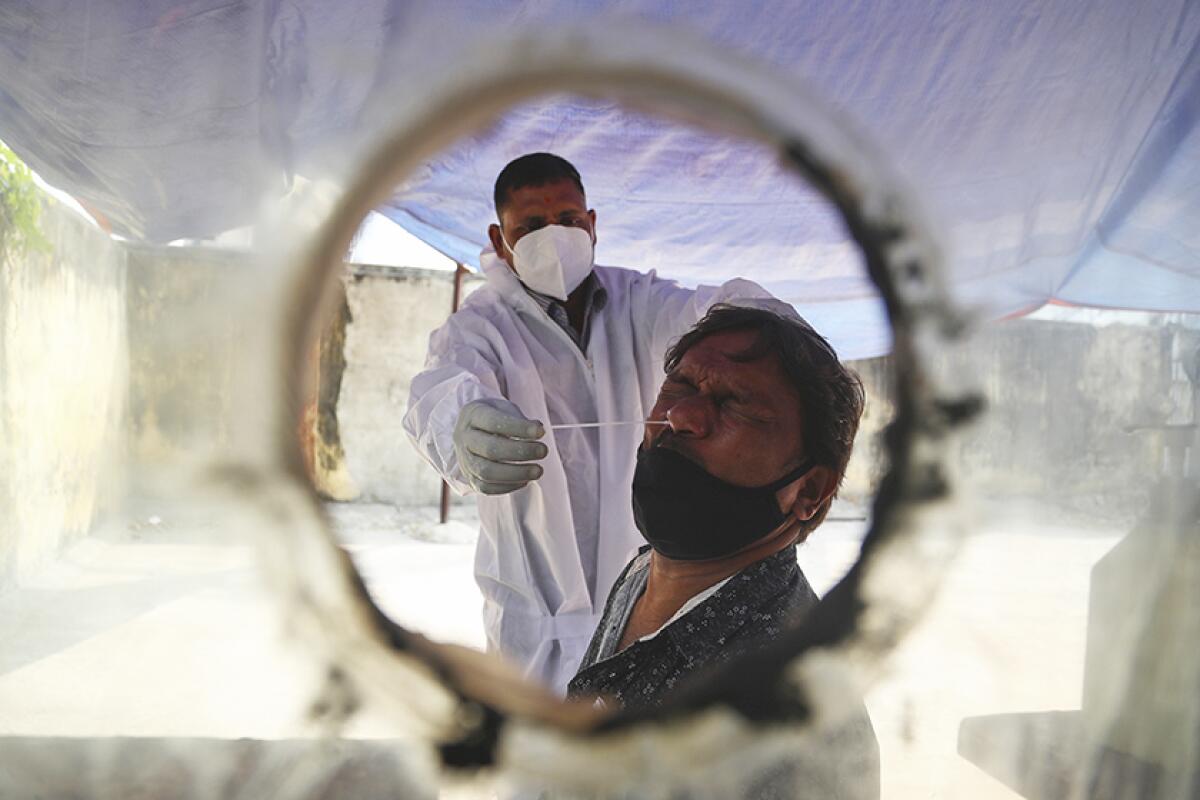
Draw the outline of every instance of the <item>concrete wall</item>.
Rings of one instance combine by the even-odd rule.
[[[112,507],[120,493],[125,442],[123,434],[127,392],[125,255],[119,246],[77,215],[47,199],[40,227],[51,246],[50,252],[0,253],[0,548],[0,587],[12,583],[56,553],[62,545],[87,533],[96,517]]]
[[[453,292],[453,273],[352,265],[344,282],[349,313],[345,334],[345,367],[337,409],[338,424],[348,472],[360,499],[395,503],[401,505],[434,505],[440,496],[440,477],[417,455],[401,428],[411,380],[423,367],[429,336],[449,316]],[[483,282],[471,276],[463,284],[463,298]]]
[[[1148,485],[1157,474],[1162,455],[1161,436],[1155,431],[1131,433],[1128,428],[1180,420],[1180,398],[1192,396],[1178,361],[1200,345],[1200,333],[1164,315],[1142,315],[1135,324],[1094,325],[1023,318],[985,325],[962,350],[943,357],[936,368],[962,374],[983,391],[988,412],[960,440],[953,458],[961,476],[981,496],[1026,499],[1071,511],[1123,520],[1132,517],[1145,501]],[[439,482],[435,473],[413,453],[400,427],[411,379],[421,369],[429,333],[445,319],[450,303],[453,274],[353,266],[345,281],[349,314],[345,332],[345,369],[335,411],[355,498],[407,505],[436,503]],[[885,358],[854,363],[868,389],[868,404],[842,495],[851,501],[869,501],[884,466],[880,433],[893,416],[889,395],[891,361]]]
[[[1163,440],[1159,425],[1192,421],[1192,388],[1182,364],[1200,347],[1200,333],[1191,319],[1188,326],[1168,315],[1146,315],[1147,323],[1100,326],[1022,318],[984,326],[961,351],[943,357],[937,369],[960,373],[981,389],[987,403],[985,415],[959,439],[954,458],[959,474],[979,496],[1028,500],[1087,515],[1127,522],[1139,513],[1161,468]],[[855,364],[868,389],[868,408],[847,480],[846,493],[853,497],[869,496],[883,466],[879,433],[893,413],[886,391],[891,379],[891,362],[885,358]]]
[[[435,505],[440,495],[440,478],[415,452],[400,428],[411,380],[422,369],[429,335],[450,313],[454,273],[350,264],[343,276],[345,302],[336,319],[327,320],[320,352],[312,354],[320,372],[306,426],[317,488],[333,499],[390,502],[401,505]],[[229,388],[240,345],[245,336],[227,299],[236,296],[239,280],[254,266],[252,254],[206,248],[133,246],[128,257],[130,377],[130,434],[131,482],[134,492],[153,495],[161,489],[155,484],[175,466],[219,450],[229,443],[231,414]],[[464,283],[464,297],[482,282],[470,277]]]
[[[961,373],[981,389],[987,402],[987,414],[960,439],[954,458],[961,477],[981,496],[1023,498],[1081,513],[1123,520],[1132,517],[1145,501],[1148,484],[1157,474],[1162,455],[1161,435],[1154,431],[1131,433],[1128,428],[1180,420],[1180,398],[1191,395],[1178,361],[1200,345],[1200,333],[1164,315],[1142,315],[1135,324],[1098,325],[1023,319],[985,325],[962,350],[945,356],[936,368]],[[436,503],[440,484],[435,472],[416,456],[400,428],[411,378],[421,369],[429,335],[447,316],[454,278],[450,273],[351,266],[345,281],[348,315],[345,331],[345,366],[335,412],[354,498],[407,505]],[[886,358],[854,363],[868,389],[868,404],[842,495],[852,501],[869,501],[884,466],[880,433],[893,416],[889,396],[892,362]]]
[[[97,516],[113,506],[125,486],[148,493],[165,466],[196,459],[229,443],[231,375],[244,337],[229,301],[252,262],[252,254],[208,249],[119,245],[69,212],[49,204],[43,224],[54,251],[3,260],[0,306],[0,587],[89,530]],[[999,497],[1030,497],[1089,514],[1126,518],[1138,512],[1162,462],[1162,437],[1157,431],[1129,432],[1128,428],[1192,421],[1195,412],[1179,410],[1195,398],[1183,362],[1200,348],[1200,332],[1169,317],[1150,315],[1141,324],[1100,326],[1023,319],[987,326],[963,352],[944,357],[942,369],[971,372],[987,397],[989,412],[964,439],[955,456],[960,472],[983,493]],[[322,374],[311,422],[317,436],[317,480],[333,497],[430,506],[439,499],[440,479],[413,451],[400,428],[411,380],[423,365],[429,335],[450,313],[453,273],[349,265],[344,278],[345,302],[317,358]],[[892,416],[887,394],[891,362],[879,359],[857,364],[869,392],[867,413],[843,494],[851,499],[867,500],[882,468],[878,433]],[[481,282],[468,279],[464,297]]]
[[[230,433],[232,375],[244,333],[239,327],[229,299],[236,296],[238,283],[255,264],[250,253],[209,248],[126,245],[128,306],[130,483],[134,494],[154,494],[172,467],[228,445]]]

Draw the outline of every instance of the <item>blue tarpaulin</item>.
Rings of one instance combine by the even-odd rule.
[[[1183,0],[1049,0],[987,4],[970,0],[831,3],[810,1],[688,3],[446,0],[438,3],[302,0],[253,3],[8,0],[0,5],[0,137],[47,180],[78,197],[123,235],[154,240],[203,237],[255,221],[263,197],[279,196],[296,176],[341,179],[398,93],[423,91],[430,77],[453,68],[463,54],[506,31],[634,21],[678,29],[806,82],[871,136],[915,188],[943,238],[952,281],[964,298],[996,315],[1024,312],[1051,300],[1106,307],[1200,312],[1200,3]],[[648,269],[695,284],[745,274],[792,302],[852,357],[887,349],[886,325],[839,221],[820,199],[780,171],[773,152],[600,101],[555,96],[514,108],[487,132],[453,145],[412,176],[382,211],[450,257],[475,266],[491,219],[491,181],[508,159],[536,149],[558,152],[579,166],[598,217],[598,262]]]

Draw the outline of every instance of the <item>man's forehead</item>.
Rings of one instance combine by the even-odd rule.
[[[690,361],[742,363],[743,364],[761,360],[753,357],[758,343],[758,332],[748,329],[736,329],[711,333],[698,341],[688,349],[680,360],[681,364]]]
[[[714,376],[745,385],[747,389],[762,388],[793,390],[784,373],[778,358],[773,352],[759,349],[759,336],[757,331],[743,329],[712,333],[696,343],[684,354],[679,363],[679,368],[690,368],[703,370]]]

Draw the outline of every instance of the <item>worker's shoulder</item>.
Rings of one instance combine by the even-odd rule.
[[[495,290],[489,286],[483,286],[476,290],[464,300],[460,306],[431,332],[431,347],[446,347],[467,342],[477,342],[505,335],[513,323],[513,311]]]
[[[474,291],[461,303],[457,311],[450,315],[446,324],[468,325],[480,320],[494,321],[512,313],[510,304],[497,289],[490,285],[485,284]]]
[[[649,274],[645,272],[623,267],[596,265],[593,268],[594,272],[603,280],[609,280],[614,281],[643,279]]]
[[[601,284],[609,292],[619,292],[629,290],[639,286],[647,286],[662,279],[657,277],[654,270],[646,271],[641,271],[629,268],[598,265],[594,267],[594,272]]]

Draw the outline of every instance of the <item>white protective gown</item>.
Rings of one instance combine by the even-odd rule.
[[[642,426],[634,425],[552,431],[550,424],[646,419],[663,379],[663,357],[668,347],[715,303],[770,296],[760,286],[744,279],[692,290],[647,273],[597,266],[594,273],[607,292],[607,302],[593,314],[586,355],[534,301],[502,260],[488,249],[481,259],[486,282],[431,336],[425,370],[413,380],[404,427],[417,449],[460,494],[472,492],[459,469],[452,436],[460,409],[474,399],[507,397],[526,417],[544,422],[549,452],[541,478],[514,492],[496,496],[478,495],[481,529],[476,551],[475,576],[484,598],[484,619],[489,651],[501,653],[532,678],[561,693],[576,671],[614,581],[643,540],[634,523],[631,506],[631,484]]]

